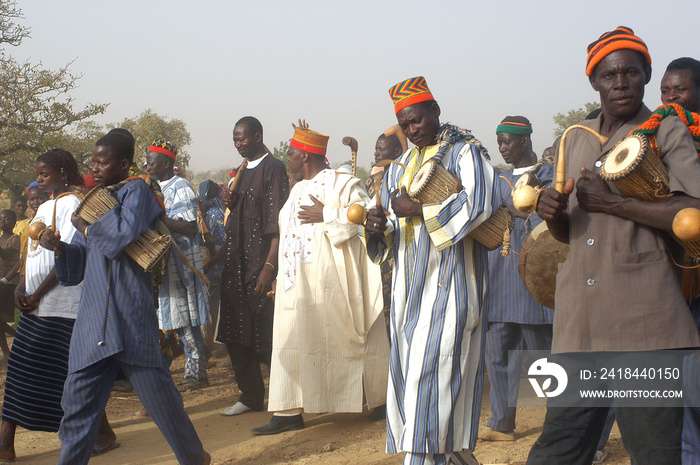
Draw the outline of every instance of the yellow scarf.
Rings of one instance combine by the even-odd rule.
[[[407,169],[404,173],[399,182],[399,190],[403,185],[408,189],[415,176],[424,163],[435,156],[438,151],[439,145],[432,145],[420,149],[416,147],[412,148]],[[400,223],[404,236],[406,245],[410,244],[414,239],[414,229],[419,225],[422,220],[418,217],[405,217],[400,219]]]

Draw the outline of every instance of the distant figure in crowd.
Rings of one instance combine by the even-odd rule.
[[[553,311],[535,300],[526,288],[518,270],[520,249],[505,257],[501,255],[502,247],[489,252],[489,303],[488,326],[486,337],[486,364],[490,385],[490,401],[491,415],[485,427],[479,433],[479,438],[488,441],[515,441],[515,431],[516,404],[522,361],[522,350],[551,350]],[[528,119],[522,116],[507,116],[498,126],[496,131],[499,150],[505,162],[514,166],[500,174],[514,185],[523,174],[534,175],[543,186],[550,186],[553,176],[553,164],[543,163],[536,166],[538,159],[532,148],[531,136],[533,129]],[[517,250],[528,235],[542,220],[535,214],[530,215],[514,209],[510,186],[505,182],[500,182],[501,195],[514,219],[514,226],[511,232],[511,242]]]
[[[150,188],[141,179],[126,181],[133,160],[134,143],[123,134],[111,133],[98,140],[93,151],[93,175],[96,182],[107,187],[119,204],[91,225],[75,214],[71,219],[77,230],[70,243],[63,242],[59,233],[42,235],[41,242],[43,247],[56,252],[56,275],[60,283],[67,286],[84,284],[70,347],[69,366],[62,403],[64,414],[59,434],[62,442],[60,465],[82,465],[89,461],[100,418],[118,371],[122,371],[170,445],[181,465],[208,465],[212,459],[205,451],[186,413],[169,371],[164,365],[158,342],[158,324],[153,297],[152,275],[148,273],[124,252],[125,246],[137,239],[148,229],[153,229],[163,210]]]
[[[449,124],[441,125],[439,119],[441,111],[423,77],[415,77],[393,86],[389,91],[399,125],[406,136],[416,146],[397,160],[409,167],[392,164],[388,166],[381,192],[382,209],[371,208],[363,232],[370,257],[378,264],[393,255],[395,262],[392,294],[390,382],[387,401],[388,453],[405,451],[404,464],[416,464],[478,463],[471,452],[476,444],[482,391],[482,346],[485,330],[488,258],[486,249],[467,235],[490,216],[501,204],[496,174],[489,161],[487,152],[470,132]],[[432,158],[438,160],[447,171],[461,180],[462,189],[439,203],[425,204],[410,200],[406,190],[422,165]]]
[[[601,156],[632,131],[645,126],[653,113],[643,104],[644,88],[651,78],[651,58],[645,43],[631,29],[621,26],[602,35],[588,47],[586,73],[594,90],[599,93],[602,111],[598,118],[581,122],[609,139],[602,146],[586,131],[571,132],[566,142],[566,182],[561,193],[550,187],[542,193],[537,210],[554,237],[570,246],[568,257],[558,269],[552,350],[563,363],[571,353],[585,353],[591,362],[602,365],[610,359],[597,356],[597,352],[666,350],[699,347],[700,338],[682,294],[680,279],[673,261],[682,259],[682,249],[677,244],[665,241],[659,231],[670,231],[674,216],[682,208],[700,205],[700,161],[687,128],[676,116],[662,118],[654,137],[661,158],[669,173],[671,198],[648,201],[626,196],[599,176]],[[588,465],[592,462],[609,407],[549,407],[541,435],[531,449],[527,463],[531,465],[570,464]],[[634,464],[675,465],[681,463],[681,432],[683,409],[667,407],[627,407],[617,403],[615,415],[624,443]]]
[[[370,197],[375,197],[375,184],[378,178],[383,178],[385,168],[376,165],[376,164],[385,160],[395,160],[405,152],[406,138],[397,126],[393,126],[398,130],[398,134],[393,134],[389,136],[381,134],[376,141],[374,154],[375,164],[370,174],[365,182],[365,187]],[[385,320],[388,328],[391,303],[391,288],[393,264],[393,257],[389,257],[388,259],[381,263],[382,287]]]
[[[226,243],[209,263],[207,269],[225,259],[221,282],[221,306],[217,340],[227,345],[238,387],[242,393],[238,401],[220,412],[229,417],[252,410],[261,411],[264,407],[265,389],[260,367],[261,363],[269,365],[271,360],[273,301],[267,294],[271,289],[277,272],[277,256],[279,244],[278,215],[289,194],[289,184],[284,165],[266,150],[263,140],[263,129],[260,121],[251,116],[245,116],[237,122],[233,130],[233,142],[240,155],[247,160],[246,168],[237,170],[238,185],[233,192],[223,188],[221,195],[224,203],[230,210],[226,224]]]
[[[204,226],[208,232],[211,242],[207,262],[226,244],[226,235],[224,221],[225,207],[220,197],[220,186],[211,180],[207,180],[198,185],[198,195]],[[206,263],[203,263],[210,283],[209,290],[209,303],[211,322],[206,331],[205,338],[205,344],[209,353],[213,350],[215,330],[218,324],[221,292],[221,275],[224,263],[220,262],[209,270]]]
[[[158,315],[160,327],[163,331],[175,330],[183,344],[186,359],[184,379],[177,387],[181,390],[192,390],[208,386],[204,341],[201,327],[211,322],[208,305],[208,292],[205,284],[197,273],[201,275],[203,271],[197,222],[198,198],[189,182],[183,178],[175,175],[173,168],[178,149],[167,141],[158,140],[151,144],[147,152],[147,171],[150,176],[158,181],[164,197],[166,214],[163,221],[170,231],[175,245],[182,252],[184,259],[175,250],[171,250],[163,276],[163,280],[159,290],[159,300]]]
[[[0,359],[0,365],[4,365],[7,362],[10,351],[6,337],[6,333],[13,337],[16,331],[7,324],[14,322],[14,289],[18,282],[18,275],[11,276],[12,270],[16,268],[19,262],[20,248],[21,241],[19,236],[13,233],[17,216],[14,210],[4,210],[0,212],[0,349],[2,349],[2,359]],[[8,279],[8,275],[12,280]]]
[[[18,231],[21,227],[30,220],[26,214],[28,206],[27,197],[25,194],[22,194],[17,196],[13,197],[11,201],[12,209],[15,213],[17,218],[16,223],[16,227]],[[18,234],[18,232],[13,233]]]
[[[70,341],[81,298],[82,286],[66,287],[59,285],[54,268],[54,254],[29,237],[24,279],[14,292],[16,306],[22,311],[8,366],[0,432],[0,460],[11,460],[15,458],[14,440],[17,425],[29,430],[58,432],[63,413],[61,403],[68,367]],[[38,187],[30,189],[29,197],[35,211],[32,222],[42,222],[48,227],[54,226],[57,233],[69,241],[77,231],[70,220],[81,200],[71,191],[71,186],[82,186],[82,181],[75,158],[66,150],[54,149],[39,156],[36,161]],[[113,449],[119,445],[103,410],[99,410],[99,431],[95,439],[87,445],[88,452],[97,455]],[[35,189],[53,193],[53,198],[36,207],[37,197]]]
[[[350,205],[367,203],[369,199],[358,178],[327,167],[325,160],[328,136],[296,126],[287,156],[291,174],[303,173],[303,180],[296,183],[279,216],[280,231],[279,272],[276,289],[272,359],[268,410],[275,412],[269,424],[253,429],[255,435],[275,434],[304,427],[302,413],[341,412],[362,412],[365,400],[369,409],[385,404],[389,347],[384,321],[381,317],[380,268],[371,263],[357,234],[357,226],[347,220],[347,210]]]

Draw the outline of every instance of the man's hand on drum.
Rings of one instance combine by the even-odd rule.
[[[377,209],[376,207],[369,210],[367,216],[365,224],[365,229],[367,233],[371,236],[380,238],[384,238],[384,233],[387,227],[387,216],[388,212],[386,212],[382,209]]]
[[[84,234],[85,230],[89,225],[90,224],[76,213],[74,212],[71,217],[71,221],[74,227],[79,231]]]
[[[569,196],[573,190],[574,184],[573,177],[566,180],[562,194],[555,189],[551,187],[544,190],[540,196],[537,205],[537,214],[545,221],[556,221],[565,217],[565,212],[568,202]]]
[[[608,212],[613,202],[622,197],[612,192],[605,182],[597,173],[589,171],[584,167],[580,167],[581,176],[576,184],[576,196],[580,207],[590,212]]]
[[[423,215],[422,207],[423,203],[415,202],[407,195],[406,187],[402,187],[400,193],[398,189],[393,192],[391,196],[391,204],[394,212],[397,217],[410,217],[417,216],[422,217]]]

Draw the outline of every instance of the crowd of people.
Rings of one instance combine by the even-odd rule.
[[[273,413],[268,423],[252,429],[254,435],[267,435],[305,428],[303,413],[370,411],[371,420],[386,419],[388,453],[404,453],[404,465],[476,464],[476,441],[516,441],[516,401],[524,349],[566,354],[694,349],[700,347],[700,293],[684,295],[680,267],[684,251],[669,238],[675,214],[685,208],[700,208],[700,63],[688,57],[672,61],[661,80],[661,107],[652,113],[642,102],[651,74],[651,58],[643,40],[623,26],[602,35],[588,47],[586,74],[600,98],[600,110],[581,123],[607,139],[601,144],[585,132],[572,133],[565,145],[565,183],[553,188],[556,157],[534,153],[530,120],[523,116],[506,116],[495,129],[499,151],[510,168],[498,171],[487,150],[469,130],[441,121],[441,109],[423,77],[408,78],[389,89],[397,124],[378,136],[375,147],[375,166],[366,181],[328,165],[328,138],[301,120],[294,127],[285,164],[271,155],[264,142],[262,123],[252,115],[241,118],[233,127],[233,144],[244,160],[227,186],[207,180],[196,189],[176,169],[177,147],[164,140],[153,141],[144,152],[144,174],[136,167],[134,138],[126,129],[113,129],[94,144],[91,173],[83,179],[72,154],[53,148],[36,159],[37,180],[0,215],[0,347],[7,370],[0,434],[0,461],[13,461],[15,428],[57,432],[62,442],[60,464],[81,464],[120,445],[104,411],[115,380],[132,387],[182,465],[205,465],[212,462],[184,408],[180,392],[208,387],[207,361],[218,342],[227,350],[240,394],[220,415],[233,416],[266,409]],[[696,407],[562,407],[549,404],[541,434],[529,453],[528,465],[603,463],[609,430],[616,420],[633,465],[700,464],[700,408]],[[617,142],[642,128],[668,171],[670,196],[652,202],[627,196],[600,176],[600,160]],[[526,238],[541,224],[570,251],[557,276],[553,310],[532,296],[520,275],[517,257]],[[511,220],[500,246],[486,248],[474,233],[504,211]],[[146,265],[134,259],[134,246],[146,236],[167,238],[168,250]],[[514,206],[510,190],[521,181],[538,187],[536,210],[525,213]],[[170,373],[173,341],[179,341],[185,356],[184,379],[174,382]],[[103,193],[115,203],[91,221],[84,213],[94,192]],[[479,431],[485,372],[489,379],[491,416]],[[270,367],[269,393],[266,397],[261,363]],[[350,210],[360,205],[363,218],[354,222]],[[556,140],[546,152],[556,153],[562,141]],[[11,351],[4,333],[14,336]],[[14,334],[15,306],[20,316]],[[26,216],[27,200],[35,215]]]

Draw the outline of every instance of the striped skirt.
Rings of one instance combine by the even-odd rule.
[[[75,320],[56,317],[42,317],[22,314],[8,362],[4,401],[2,409],[2,420],[22,427],[29,430],[54,432],[58,431],[63,412],[61,405],[64,384],[68,369],[68,359],[70,340]]]

